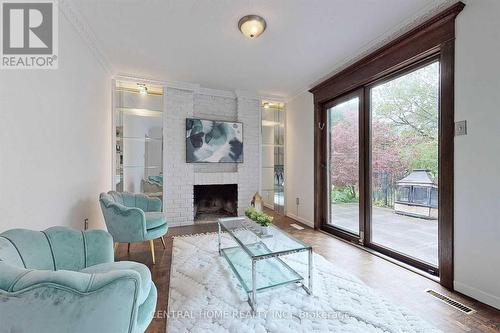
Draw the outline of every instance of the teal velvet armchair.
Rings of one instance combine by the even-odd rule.
[[[24,229],[11,229],[0,234],[0,332],[79,333],[89,332],[128,333],[144,332],[151,321],[156,307],[157,291],[148,268],[143,264],[132,262],[114,262],[113,243],[111,235],[102,230],[81,231],[62,227],[55,227],[42,231],[36,231]]]
[[[155,264],[154,239],[160,238],[165,249],[165,243],[163,237],[167,232],[168,226],[164,215],[161,211],[162,203],[158,198],[152,198],[142,194],[134,194],[126,192],[121,192],[111,191],[107,193],[101,193],[99,200],[107,228],[116,243],[127,242],[130,250],[130,243],[135,242],[149,241],[153,264]]]

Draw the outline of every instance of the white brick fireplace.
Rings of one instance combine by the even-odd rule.
[[[167,87],[165,97],[164,136],[164,192],[164,208],[169,226],[177,226],[190,225],[194,223],[194,185],[237,184],[238,192],[238,215],[242,215],[248,206],[255,192],[259,191],[260,179],[260,103],[258,96],[246,93],[215,90],[200,88],[194,90]],[[212,120],[237,121],[243,123],[243,163],[224,163],[198,164],[186,163],[185,128],[186,118],[200,118]]]

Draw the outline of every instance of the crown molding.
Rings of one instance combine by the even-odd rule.
[[[435,0],[411,17],[402,22],[360,48],[350,56],[340,61],[333,65],[333,70],[310,83],[302,88],[287,96],[287,101],[291,101],[325,81],[329,78],[337,74],[389,43],[405,34],[446,9],[459,2],[459,0]]]
[[[70,0],[59,0],[58,3],[59,10],[75,29],[89,49],[94,56],[98,61],[102,67],[108,74],[113,75],[114,71],[112,66],[109,60],[106,56],[100,49],[98,46],[97,40],[94,34],[91,29],[77,9],[72,5]]]

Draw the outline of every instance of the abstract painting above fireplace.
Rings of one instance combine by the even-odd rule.
[[[207,120],[191,118],[186,118],[186,163],[243,163],[243,124],[238,122],[231,122]]]

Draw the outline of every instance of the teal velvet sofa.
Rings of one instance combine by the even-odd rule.
[[[114,333],[129,333],[144,332],[153,318],[157,299],[157,291],[148,268],[143,264],[132,262],[114,262],[113,244],[111,235],[102,230],[81,231],[62,227],[54,227],[43,231],[36,231],[24,229],[11,229],[0,234],[0,332],[75,333],[101,332]]]
[[[114,243],[127,243],[130,251],[130,243],[137,242],[149,241],[153,264],[155,264],[154,240],[159,238],[165,249],[165,243],[163,237],[168,232],[168,226],[164,215],[161,211],[162,207],[162,202],[157,198],[149,197],[143,194],[136,194],[125,192],[110,191],[107,193],[101,193],[99,199],[100,204],[108,231],[113,237]]]

